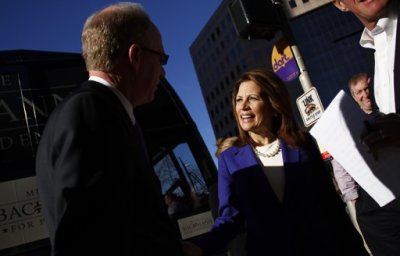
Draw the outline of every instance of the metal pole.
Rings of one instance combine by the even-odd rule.
[[[295,40],[291,29],[288,22],[282,6],[281,1],[271,0],[273,3],[277,5],[278,15],[280,22],[282,25],[282,32],[284,36],[288,42],[299,69],[300,73],[299,78],[303,91],[306,92],[310,90],[313,86],[307,70],[305,66],[299,49],[295,42]]]
[[[293,44],[294,45],[291,44],[290,46],[300,71],[299,80],[303,89],[304,93],[305,92],[309,91],[312,87],[312,83],[309,76],[308,72],[304,64],[303,59],[300,53],[298,46]]]

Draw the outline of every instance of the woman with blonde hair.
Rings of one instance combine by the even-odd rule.
[[[222,152],[229,148],[230,147],[234,145],[238,138],[239,137],[233,136],[235,137],[222,137],[218,139],[217,139],[216,143],[217,149],[215,153],[215,156],[218,158]]]

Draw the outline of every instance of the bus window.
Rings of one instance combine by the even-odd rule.
[[[170,207],[171,218],[175,223],[183,239],[188,239],[208,231],[213,223],[213,216],[215,216],[217,205],[217,198],[216,188],[217,172],[212,159],[190,115],[167,80],[163,79],[157,91],[153,102],[140,107],[135,111],[135,115],[143,130],[155,171],[160,180],[162,192],[166,200],[166,204],[171,204],[170,201],[174,198],[173,207],[181,206],[179,212],[174,212]]]
[[[156,173],[162,185],[162,191],[164,195],[168,195],[172,194],[179,197],[181,201],[187,205],[187,212],[184,214],[181,211],[181,215],[190,215],[189,209],[193,210],[197,212],[203,209],[208,209],[208,199],[209,193],[207,185],[194,159],[191,151],[186,143],[182,143],[176,147],[166,156],[159,161],[154,167]]]

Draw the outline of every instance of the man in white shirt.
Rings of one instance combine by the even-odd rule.
[[[368,130],[360,137],[364,144],[369,148],[370,152],[379,155],[379,151],[383,148],[400,146],[400,53],[395,51],[400,48],[400,39],[397,35],[399,5],[397,0],[332,0],[335,6],[342,11],[353,13],[365,27],[360,40],[360,46],[374,52],[373,86],[371,86],[371,95],[382,113],[386,114],[375,118]],[[371,251],[374,256],[385,255],[400,255],[400,203],[398,190],[395,193],[397,198],[381,208],[362,188],[356,204],[359,225]],[[400,181],[392,180],[390,185],[397,184],[400,188]],[[400,170],[394,169],[387,172],[397,172]]]

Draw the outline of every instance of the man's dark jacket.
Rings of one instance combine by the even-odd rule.
[[[132,121],[118,98],[109,88],[94,81],[88,81],[77,91],[67,98],[54,110],[49,119],[41,138],[37,153],[36,164],[39,191],[52,245],[52,255],[175,255],[182,255],[179,241],[171,224],[162,199],[159,182],[149,161],[140,130]]]

